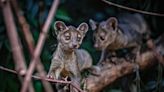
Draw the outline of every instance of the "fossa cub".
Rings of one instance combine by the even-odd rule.
[[[58,44],[56,50],[53,55],[52,62],[51,60],[51,65],[49,70],[48,77],[58,79],[69,77],[71,81],[73,81],[78,85],[80,85],[81,76],[80,72],[84,69],[88,68],[92,66],[92,59],[89,53],[86,51],[82,49],[78,49],[80,46],[85,35],[88,30],[88,25],[85,23],[81,23],[78,28],[76,28],[72,26],[66,26],[64,22],[60,21],[56,21],[58,22],[55,22],[55,31],[57,36]],[[58,87],[57,88],[58,92],[65,92],[65,90]],[[74,89],[74,91],[69,91],[72,92],[76,92],[78,91]]]
[[[94,46],[97,50],[101,50],[102,52],[102,54],[99,63],[104,60],[105,57],[106,59],[106,52],[113,52],[113,51],[125,48],[135,48],[134,53],[138,52],[142,43],[143,43],[143,39],[147,39],[149,34],[150,34],[150,31],[146,22],[143,17],[139,14],[121,14],[123,15],[119,15],[117,19],[116,17],[111,17],[105,21],[103,21],[99,23],[95,22],[94,20],[90,20],[90,25],[92,29],[93,31],[94,29],[94,35],[93,33],[94,39]]]

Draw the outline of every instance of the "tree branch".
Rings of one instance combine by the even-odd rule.
[[[77,89],[81,92],[85,92],[83,91],[78,87],[75,85],[70,81],[65,81],[61,80],[51,79],[44,77],[32,75],[32,78],[36,79],[41,80],[52,82],[56,83],[69,84],[76,88]],[[18,74],[16,71],[6,68],[2,66],[0,66],[0,69],[11,73]]]
[[[10,0],[15,12],[18,19],[20,25],[21,25],[23,33],[24,33],[25,39],[27,43],[29,50],[30,53],[33,58],[34,54],[33,56],[34,49],[34,41],[31,33],[30,32],[30,27],[27,22],[25,18],[22,13],[23,11],[19,8],[16,0]],[[46,76],[46,72],[44,70],[44,66],[42,64],[40,59],[38,59],[38,64],[37,62],[36,68],[39,73],[40,76],[44,77]],[[53,90],[49,82],[45,81],[46,80],[41,80],[45,89],[46,92],[53,92]]]
[[[140,10],[133,8],[132,8],[125,6],[114,3],[106,0],[101,0],[104,2],[110,5],[123,9],[135,12],[149,15],[155,16],[164,17],[164,14],[157,13],[153,12],[151,12]]]
[[[26,69],[25,60],[23,54],[23,53],[20,42],[18,36],[16,27],[14,21],[13,16],[10,5],[9,4],[6,0],[6,2],[1,2],[0,0],[2,7],[2,9],[4,18],[5,26],[6,24],[7,33],[11,46],[13,54],[13,58],[15,63],[15,70],[19,72],[20,75],[24,75],[26,73]]]
[[[25,75],[26,71],[25,58],[24,60],[23,52],[21,48],[21,46],[17,32],[13,17],[13,16],[10,5],[8,1],[3,1],[5,2],[0,1],[0,3],[2,7],[3,14],[5,23],[7,30],[7,35],[8,35],[12,50],[14,62],[15,62],[15,70],[18,71],[19,76],[20,75],[19,77],[21,82],[22,82],[22,78],[21,76],[24,75]],[[32,92],[34,92],[33,86],[31,85],[29,87],[29,91]],[[30,81],[28,82],[31,84],[32,84]]]
[[[101,71],[100,70],[100,74],[99,76],[95,76],[91,75],[87,78],[87,88],[89,91],[90,92],[100,92],[103,88],[112,83],[117,79],[127,74],[129,74],[133,72],[134,72],[134,70],[136,66],[136,64],[132,63],[129,62],[124,60],[118,59],[117,61],[122,63],[117,65],[113,65],[109,63],[104,65],[103,67],[100,67]],[[137,57],[136,61],[139,66],[140,69],[143,69],[148,67],[154,64],[156,59],[156,58],[153,53],[153,51],[148,51],[144,53]]]
[[[27,88],[29,84],[30,79],[31,81],[31,76],[35,67],[36,64],[38,60],[38,56],[39,57],[43,47],[44,41],[45,43],[46,35],[47,33],[52,20],[54,16],[58,6],[59,2],[59,0],[54,0],[54,1],[50,10],[50,12],[43,28],[41,33],[40,34],[38,42],[36,46],[36,48],[34,52],[34,55],[31,61],[29,68],[27,72],[27,76],[26,74],[25,79],[23,85],[21,89],[21,92],[26,92]]]

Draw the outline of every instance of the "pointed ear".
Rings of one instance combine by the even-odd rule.
[[[67,27],[64,22],[60,21],[56,21],[54,25],[54,27],[56,35],[59,33],[57,32],[63,31],[67,29]]]
[[[115,17],[111,17],[106,21],[106,25],[107,29],[111,29],[112,27],[112,30],[115,30],[113,31],[117,30],[118,25],[118,21]]]
[[[77,29],[78,30],[82,32],[84,35],[88,30],[88,24],[86,23],[81,23]]]
[[[91,19],[89,21],[89,25],[90,25],[92,30],[94,30],[98,27],[97,26],[98,23]]]

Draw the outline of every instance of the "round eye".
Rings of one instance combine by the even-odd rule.
[[[70,33],[66,33],[64,34],[65,36],[65,40],[70,40],[71,36],[70,38]]]
[[[105,33],[103,32],[100,33],[100,38],[101,40],[105,40]]]
[[[81,35],[77,35],[77,41],[80,41],[81,39]]]
[[[65,39],[66,40],[70,40],[70,36],[66,36]]]
[[[102,40],[105,40],[105,37],[104,36],[100,36],[101,41]]]

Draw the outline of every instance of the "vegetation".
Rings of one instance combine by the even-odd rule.
[[[40,57],[46,71],[48,71],[51,61],[52,55],[56,47],[57,42],[54,34],[54,30],[53,23],[57,20],[63,21],[68,25],[72,25],[76,26],[83,22],[89,22],[89,19],[93,19],[99,22],[105,20],[109,17],[113,16],[117,16],[117,14],[125,12],[132,12],[127,10],[121,9],[107,4],[100,0],[61,0],[57,10],[56,14],[53,19],[49,30],[45,44]],[[23,12],[22,13],[26,19],[30,27],[30,31],[34,39],[35,46],[37,44],[38,38],[42,28],[46,20],[53,1],[54,0],[16,0],[20,8]],[[141,86],[140,89],[141,92],[162,92],[164,89],[163,66],[160,64],[156,64],[151,67],[147,68],[146,70],[140,71],[141,82],[140,83]],[[2,66],[10,69],[14,69],[14,63],[12,51],[10,43],[8,38],[3,14],[1,9],[0,18],[0,66]],[[164,12],[164,7],[160,0],[109,0],[111,1],[123,5],[146,11],[150,11],[160,13]],[[18,92],[21,88],[21,83],[17,75],[15,74],[0,70],[0,92]],[[163,27],[164,21],[164,17],[161,17],[143,14],[152,31],[151,34],[151,38],[155,39],[159,37],[163,32],[164,26]],[[100,57],[100,52],[96,51],[93,46],[92,30],[89,30],[85,38],[81,47],[89,51],[94,61],[94,64],[96,64]],[[22,44],[23,54],[24,54],[27,65],[28,66],[30,62],[31,56],[27,44],[17,17],[13,11],[14,19],[20,39],[19,39]],[[133,73],[132,75],[128,75],[121,79],[119,79],[112,84],[105,88],[103,92],[122,92],[127,87],[123,87],[120,85],[121,81],[127,80],[127,78],[136,76]],[[38,80],[33,79],[33,84],[36,92],[44,92],[42,82]],[[32,74],[36,74],[36,70],[35,72]]]

